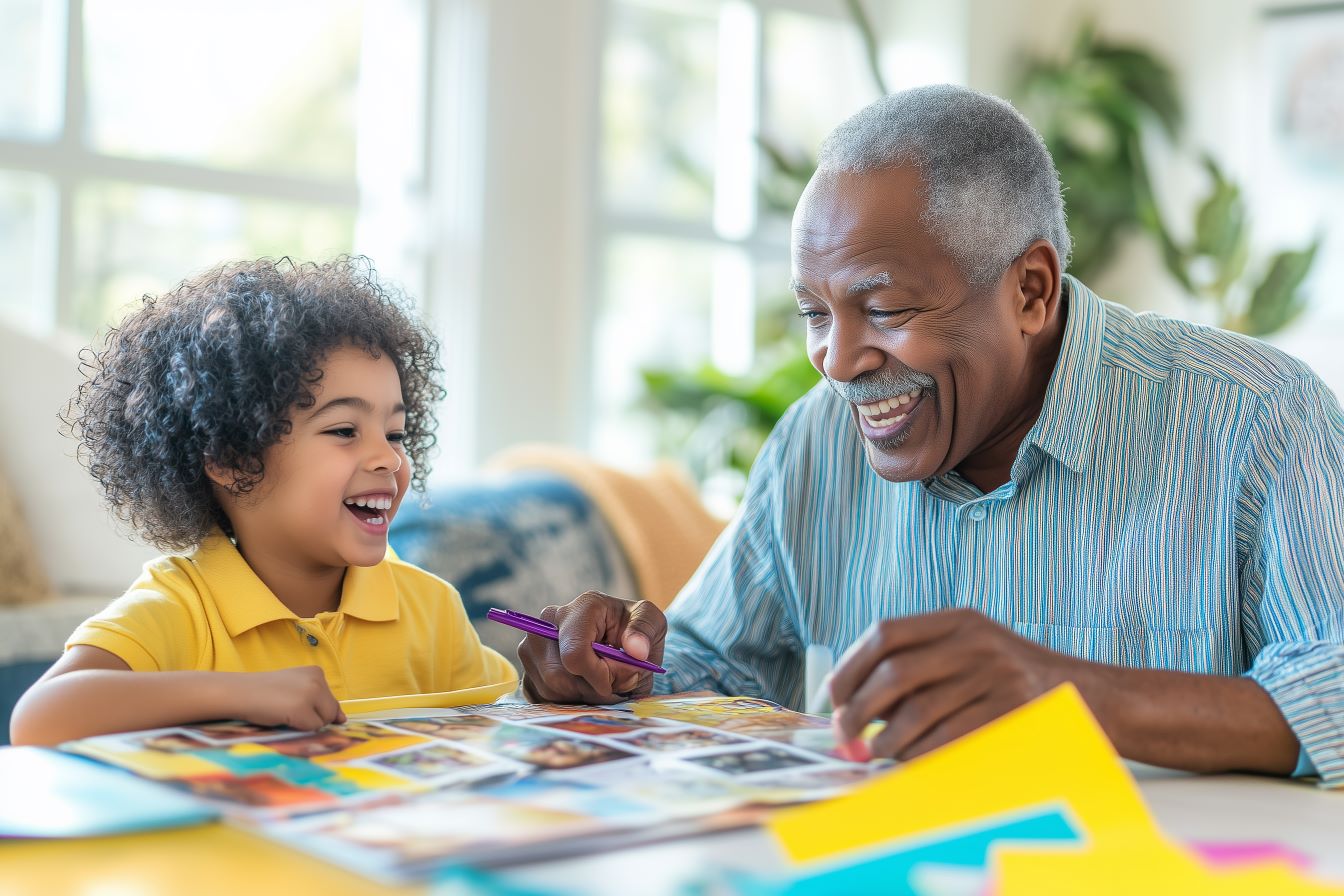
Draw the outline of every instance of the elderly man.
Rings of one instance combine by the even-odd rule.
[[[871,719],[888,723],[871,745],[875,754],[909,758],[956,738],[1062,682],[1074,682],[1123,756],[1190,770],[1319,771],[1328,783],[1344,783],[1344,418],[1330,391],[1303,364],[1257,341],[1104,302],[1063,270],[1070,246],[1057,174],[1040,137],[1008,103],[962,88],[938,85],[887,96],[847,120],[829,138],[795,215],[792,242],[794,287],[812,361],[826,378],[781,420],[755,464],[741,511],[664,619],[653,606],[590,593],[546,614],[561,630],[559,645],[530,635],[519,648],[533,699],[598,702],[659,690],[709,689],[766,697],[798,708],[803,702],[803,655],[812,644],[844,655],[829,681],[839,734],[854,739]],[[599,658],[588,645],[598,639],[670,667],[660,678]]]

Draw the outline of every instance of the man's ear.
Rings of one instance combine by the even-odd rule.
[[[1026,336],[1035,336],[1043,330],[1057,307],[1060,295],[1062,282],[1059,257],[1052,243],[1044,239],[1037,239],[1019,256],[1010,269],[1016,296],[1016,311],[1022,333]]]

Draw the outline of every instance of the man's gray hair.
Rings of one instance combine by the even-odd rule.
[[[926,183],[926,209],[923,222],[956,260],[973,285],[990,286],[1033,241],[1043,238],[1053,243],[1063,267],[1067,265],[1071,247],[1058,175],[1045,143],[1024,117],[1005,100],[966,88],[947,84],[920,87],[895,93],[870,104],[839,125],[820,148],[818,171],[870,172],[907,164],[915,165]]]

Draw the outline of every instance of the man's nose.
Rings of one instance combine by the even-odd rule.
[[[821,368],[823,373],[832,380],[848,382],[864,374],[881,368],[885,360],[884,352],[867,340],[863,327],[835,320],[827,332]]]

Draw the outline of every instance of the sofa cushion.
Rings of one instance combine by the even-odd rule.
[[[580,489],[560,476],[544,473],[528,473],[486,478],[476,482],[436,488],[428,494],[428,507],[420,507],[413,494],[402,504],[389,533],[389,542],[399,557],[445,579],[457,588],[483,642],[516,663],[516,648],[523,635],[513,629],[485,620],[486,612],[493,606],[536,615],[546,605],[563,604],[590,588],[630,598],[639,597],[626,559],[599,511]]]
[[[34,543],[16,494],[6,477],[0,473],[0,606],[34,603],[50,599],[52,594],[49,582],[41,567]]]

